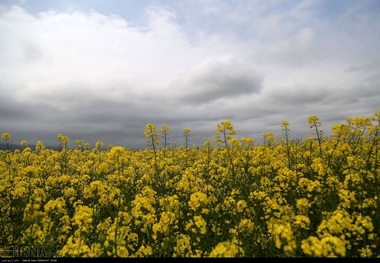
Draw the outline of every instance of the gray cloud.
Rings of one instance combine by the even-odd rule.
[[[273,94],[269,95],[273,102],[277,104],[286,105],[288,104],[293,105],[295,104],[301,106],[312,103],[323,103],[323,100],[329,96],[329,91],[323,86],[317,86],[299,85],[301,86],[284,87],[278,88]]]
[[[347,117],[369,116],[379,108],[380,58],[376,48],[380,33],[379,12],[369,1],[366,5],[339,3],[339,8],[328,1],[290,1],[284,4],[273,1],[244,1],[234,5],[224,1],[167,2],[143,7],[139,3],[138,12],[131,19],[123,17],[116,6],[106,6],[92,2],[93,6],[70,4],[69,0],[59,0],[49,9],[44,5],[34,8],[27,4],[15,6],[0,4],[0,110],[0,134],[6,131],[12,132],[15,144],[26,138],[30,144],[42,139],[47,145],[56,145],[56,133],[67,134],[74,145],[76,138],[94,143],[100,139],[106,144],[123,145],[133,148],[145,148],[144,132],[146,123],[154,123],[158,127],[169,125],[171,132],[170,141],[182,145],[182,128],[192,129],[191,143],[201,144],[215,133],[215,126],[220,120],[230,119],[240,136],[252,136],[258,140],[263,132],[273,131],[281,135],[280,125],[282,120],[288,120],[294,136],[307,136],[310,132],[307,125],[307,117],[314,114],[320,116],[326,132],[334,122],[344,122]]]
[[[224,98],[233,99],[240,96],[260,92],[262,88],[262,80],[258,73],[253,70],[249,65],[242,62],[227,58],[227,59],[208,60],[188,73],[176,80],[170,85],[177,94],[178,97],[181,102],[193,104],[197,105],[213,101]]]

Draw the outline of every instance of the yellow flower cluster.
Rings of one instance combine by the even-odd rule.
[[[301,247],[306,256],[311,257],[337,257],[339,256],[344,257],[346,254],[345,242],[339,238],[334,236],[327,236],[320,239],[314,236],[310,236],[310,237],[302,241]]]
[[[92,150],[87,142],[77,140],[75,149],[70,149],[70,138],[61,134],[57,135],[60,151],[48,149],[39,141],[33,150],[25,140],[21,142],[23,150],[0,150],[0,245],[39,245],[55,251],[58,256],[69,257],[380,257],[379,245],[380,241],[380,168],[379,111],[369,118],[350,118],[343,124],[334,125],[330,138],[323,133],[321,120],[316,116],[310,116],[307,121],[313,132],[313,136],[297,140],[290,137],[290,125],[286,120],[281,123],[282,136],[277,139],[274,132],[263,133],[263,141],[236,137],[236,132],[230,121],[221,121],[216,128],[215,141],[208,140],[199,149],[189,146],[190,130],[184,129],[185,147],[175,147],[169,143],[169,127],[158,128],[153,124],[147,124],[145,133],[148,149],[133,151],[121,146],[111,146],[103,150],[103,143],[98,141]],[[4,133],[2,138],[7,144],[12,138],[10,133]],[[160,138],[163,148],[158,144]]]
[[[209,256],[212,257],[223,257],[227,258],[239,256],[243,255],[244,253],[243,249],[237,244],[233,241],[224,241],[226,242],[221,242],[217,244],[217,245],[211,252]]]

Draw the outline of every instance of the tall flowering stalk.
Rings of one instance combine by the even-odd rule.
[[[147,124],[146,127],[144,134],[145,134],[147,146],[153,147],[152,148],[154,156],[154,165],[156,173],[156,177],[160,182],[161,180],[159,179],[160,171],[158,162],[157,151],[158,144],[159,142],[160,134],[157,130],[157,127],[154,125],[156,124]]]
[[[236,144],[236,140],[231,136],[236,134],[236,132],[233,126],[230,121],[222,121],[216,125],[216,131],[220,134],[215,134],[214,137],[216,140],[217,144],[226,149],[229,162],[231,166],[233,175],[235,175],[235,172],[233,160],[231,152],[231,144]]]
[[[290,154],[289,136],[290,129],[289,128],[289,123],[286,121],[282,121],[281,125],[281,129],[283,132],[283,133],[285,140],[285,144],[286,152],[288,159],[288,168],[291,169],[291,162],[292,162]]]
[[[184,128],[183,131],[183,136],[185,150],[186,148],[187,150],[190,142],[190,134],[191,130],[188,128]]]
[[[8,132],[6,132],[2,134],[1,138],[4,142],[5,141],[7,151],[9,151],[9,141],[12,140],[12,137],[10,133]]]
[[[313,115],[308,117],[308,121],[310,129],[314,129],[317,137],[317,139],[319,146],[319,151],[321,157],[322,155],[322,145],[324,134],[323,130],[322,130],[319,128],[323,125],[322,124],[320,120],[316,115]]]
[[[166,149],[168,145],[168,141],[170,133],[169,128],[169,126],[165,125],[163,127],[162,125],[161,132],[161,139],[163,147],[164,148]]]

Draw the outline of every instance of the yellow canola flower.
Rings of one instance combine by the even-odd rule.
[[[247,207],[247,202],[244,200],[239,200],[236,204],[236,209],[238,213],[240,213],[244,212]]]
[[[210,252],[209,257],[221,257],[230,258],[235,257],[239,255],[243,255],[244,254],[244,250],[238,245],[233,241],[224,241],[226,242],[221,242],[217,244],[215,248]]]
[[[194,220],[195,224],[198,228],[199,230],[200,228],[200,233],[202,234],[206,234],[206,227],[207,223],[206,222],[203,218],[202,216],[194,216]]]
[[[338,195],[341,201],[341,206],[346,209],[351,207],[353,203],[354,204],[357,203],[357,200],[355,196],[357,194],[353,191],[352,191],[344,189],[339,189],[338,191]]]
[[[314,191],[318,193],[322,192],[321,191],[321,183],[317,180],[312,180],[305,178],[300,178],[300,180],[298,182],[299,186],[304,189],[309,193],[313,193]]]
[[[342,242],[344,242],[347,248],[350,249],[354,245],[356,246],[361,243],[364,238],[371,240],[373,236],[371,232],[374,230],[374,226],[370,217],[355,213],[351,215],[345,210],[338,209],[321,222],[317,230],[318,235],[322,237],[334,235],[335,236],[339,236]]]
[[[171,230],[173,230],[173,224],[177,221],[176,218],[175,214],[171,212],[167,212],[165,211],[161,213],[161,217],[159,222],[153,225],[152,229],[154,234],[153,233],[153,238],[155,239],[157,238],[157,234],[160,233],[167,235],[170,234]]]
[[[47,225],[46,223],[48,222],[43,222],[43,226],[40,222],[38,223],[32,223],[28,228],[23,231],[23,235],[21,238],[20,243],[27,244],[28,242],[32,242],[36,245],[44,244],[47,234],[48,236],[48,232],[49,226],[45,226]]]
[[[92,219],[93,213],[93,209],[87,206],[80,205],[76,207],[76,209],[75,213],[73,217],[73,225],[77,225],[78,227],[79,232],[86,232],[92,229],[93,228],[92,224],[93,218]]]
[[[161,207],[165,207],[166,210],[173,211],[178,211],[180,207],[179,207],[180,205],[178,197],[178,195],[172,195],[174,196],[170,196],[164,197],[159,199],[159,203]]]
[[[148,186],[145,186],[141,192],[143,196],[147,197],[151,200],[150,203],[155,204],[155,199],[156,191],[154,191],[151,187],[147,185]]]
[[[77,193],[77,192],[74,188],[70,187],[69,188],[65,188],[63,191],[63,195],[67,198],[70,198],[68,199],[72,202],[76,199]]]
[[[92,254],[91,249],[80,236],[70,236],[67,241],[66,243],[60,251],[59,254],[62,257],[88,257]]]
[[[18,198],[26,198],[27,196],[27,188],[29,188],[29,184],[28,183],[24,181],[19,181],[14,188],[12,193],[13,197],[17,199]],[[5,190],[5,187],[4,188]]]
[[[173,253],[173,257],[188,257],[193,255],[192,248],[190,241],[191,240],[189,236],[184,234],[180,234],[177,238],[175,247],[173,248],[174,252]]]
[[[320,125],[321,127],[321,123],[319,117],[315,115],[312,115],[308,117],[308,119],[309,127],[312,128],[315,126],[319,127]]]
[[[318,173],[319,176],[324,176],[326,173],[326,168],[324,166],[322,158],[318,158],[320,157],[313,159],[311,166],[311,167],[314,171]]]
[[[139,229],[143,232],[147,232],[147,227],[154,225],[156,222],[156,214],[155,216],[156,211],[154,207],[153,206],[156,202],[154,198],[151,198],[137,194],[135,198],[132,202],[132,208],[131,212],[134,219],[136,225],[142,228]]]
[[[308,217],[304,215],[296,215],[294,218],[293,225],[299,227],[303,229],[311,229],[309,228],[310,226],[310,221],[309,217]]]
[[[202,216],[194,216],[186,226],[185,229],[194,233],[206,234],[207,230],[206,228],[207,224],[205,220],[204,220]]]
[[[96,258],[101,257],[102,253],[103,255],[103,250],[101,244],[97,243],[93,243],[90,248],[90,251],[88,252],[88,256],[92,258]]]
[[[372,224],[372,219],[368,216],[363,217],[362,215],[359,215],[356,219],[355,225],[360,228],[362,227],[367,229],[370,233],[371,232],[374,230],[373,222]],[[362,234],[364,234],[364,232],[359,233]]]
[[[373,254],[371,249],[367,244],[365,247],[358,250],[360,254],[360,257],[364,258],[368,257],[372,257]]]
[[[352,221],[347,211],[343,210],[335,210],[329,218],[323,220],[320,225],[319,224],[318,231],[319,233],[323,233],[327,232],[331,234],[339,234],[344,233],[345,230],[349,230],[351,229]]]
[[[199,190],[197,189],[200,189],[199,184],[196,177],[195,178],[194,172],[192,168],[187,168],[183,173],[181,180],[177,183],[176,190],[182,192],[186,193],[191,192],[195,192]]]
[[[301,198],[296,200],[296,207],[299,212],[299,213],[303,214],[307,214],[311,206],[311,204],[308,199],[304,198]]]
[[[127,151],[125,147],[119,146],[115,146],[108,152],[108,156],[109,160],[118,162],[122,161],[124,155],[125,156],[127,153]]]
[[[241,233],[252,233],[254,229],[254,223],[249,219],[243,219],[239,222],[238,229]]]
[[[346,253],[345,241],[337,237],[333,236],[326,236],[319,239],[315,236],[311,236],[301,242],[301,248],[303,252],[308,256],[317,257],[339,257],[337,256],[345,257]]]
[[[208,201],[207,196],[207,194],[200,192],[196,192],[192,194],[191,193],[190,199],[188,202],[189,207],[194,211],[195,211],[202,205],[207,205]]]
[[[107,251],[106,255],[116,257],[129,257],[131,256],[130,252],[136,248],[137,242],[137,234],[131,233],[131,229],[127,226],[116,226],[119,220],[115,219],[114,223],[106,229],[103,228],[110,222],[104,222],[106,223],[101,225],[102,229],[100,233],[103,238],[105,236],[105,240],[103,239],[103,246],[104,251]]]
[[[62,197],[60,197],[54,200],[50,200],[45,204],[44,208],[45,212],[51,212],[57,214],[65,212],[66,203]]]
[[[2,134],[1,139],[5,141],[12,140],[12,135],[8,132],[6,132]]]
[[[108,174],[109,172],[109,167],[107,163],[100,163],[95,169],[98,174]]]
[[[24,213],[23,220],[28,222],[32,222],[39,217],[43,215],[43,212],[41,211],[40,210],[41,205],[36,203],[28,203],[25,208],[24,211]]]
[[[134,257],[147,257],[152,255],[153,254],[153,250],[151,246],[147,245],[149,246],[142,245],[134,255]]]
[[[87,187],[86,185],[83,191],[83,196],[84,198],[89,199],[95,197],[95,192],[98,196],[102,196],[103,194],[106,190],[106,185],[104,185],[102,181],[98,180],[94,181],[92,181]]]
[[[281,123],[281,130],[285,132],[285,131],[288,132],[290,131],[289,126],[289,122],[285,120],[284,119]]]
[[[276,248],[281,249],[285,252],[286,255],[292,255],[297,246],[290,223],[282,224],[274,223],[272,226],[272,230],[271,232],[273,236],[275,243]]]
[[[252,200],[256,200],[261,201],[259,200],[264,200],[267,195],[266,192],[262,191],[259,191],[255,190],[256,191],[251,192],[249,196],[249,199]]]

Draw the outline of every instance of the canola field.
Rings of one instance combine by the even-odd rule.
[[[133,151],[121,146],[114,146],[104,149],[100,140],[93,149],[82,141],[77,141],[75,148],[70,148],[69,138],[61,134],[57,136],[61,151],[47,149],[40,140],[33,150],[22,140],[23,150],[0,150],[0,246],[40,246],[49,251],[55,251],[57,257],[380,257],[380,144],[379,140],[380,116],[380,110],[372,116],[347,119],[345,123],[333,125],[331,136],[324,136],[322,124],[317,116],[310,116],[308,120],[313,136],[297,140],[291,137],[290,124],[285,121],[279,127],[284,134],[276,139],[272,131],[263,135],[263,142],[258,143],[252,138],[237,138],[232,124],[227,120],[217,124],[214,138],[207,141],[200,148],[188,147],[190,129],[184,129],[185,146],[176,148],[168,147],[169,129],[166,125],[159,132],[154,124],[146,124],[147,150]],[[13,137],[6,131],[1,138],[7,145]]]

